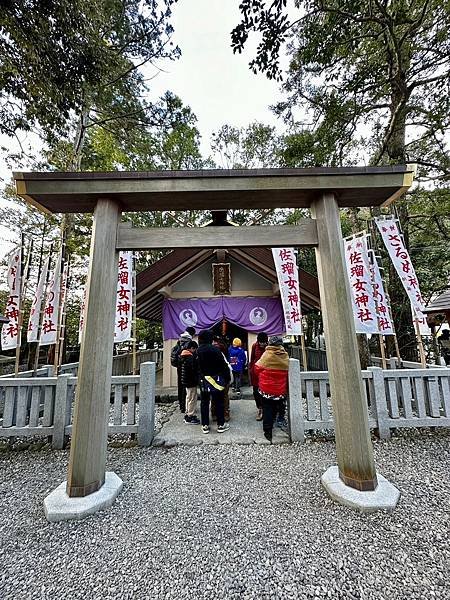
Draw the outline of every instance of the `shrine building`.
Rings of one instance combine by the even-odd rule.
[[[240,338],[244,349],[249,349],[256,340],[257,333],[263,331],[269,335],[283,334],[285,330],[283,311],[271,248],[234,247],[226,249],[215,249],[183,248],[175,249],[137,275],[137,316],[153,322],[161,322],[163,330],[163,387],[173,387],[177,385],[176,370],[170,365],[170,351],[181,333],[189,326],[193,326],[197,333],[202,329],[209,328],[231,341],[236,337]],[[302,314],[320,307],[318,281],[316,277],[299,268],[299,282]],[[226,218],[226,211],[214,211],[211,225],[234,226]]]

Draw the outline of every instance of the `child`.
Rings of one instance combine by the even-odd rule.
[[[230,363],[232,368],[233,374],[233,386],[232,391],[240,394],[241,381],[242,373],[246,365],[246,355],[245,351],[241,348],[242,343],[239,338],[234,338],[232,345],[229,350]]]
[[[195,355],[198,345],[196,342],[191,340],[186,344],[179,357],[181,373],[181,383],[186,389],[186,412],[183,423],[197,425],[201,422],[195,414],[197,399],[198,371]]]

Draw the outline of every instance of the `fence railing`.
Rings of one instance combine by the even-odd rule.
[[[388,370],[389,369],[423,369],[421,363],[403,360],[400,361],[400,365],[397,358],[391,357],[386,360]],[[379,357],[371,356],[370,359],[373,366],[382,367],[382,359]],[[441,368],[443,369],[448,368],[444,365],[439,365],[431,364],[427,363],[426,368],[430,369]]]
[[[390,438],[390,429],[404,427],[450,427],[450,369],[408,369],[386,370],[376,367],[371,367],[366,371],[362,371],[362,375],[368,411],[369,427],[378,429],[381,438]],[[290,358],[289,381],[289,412],[290,432],[292,441],[304,441],[305,431],[324,430],[334,430],[334,425],[328,372],[309,372],[301,371],[299,361]]]
[[[307,361],[308,365],[306,370],[311,371],[325,371],[328,369],[327,362],[326,351],[308,347],[306,349]],[[300,346],[290,346],[290,356],[295,359],[299,360],[302,369],[304,369],[303,360],[302,354]]]
[[[115,376],[131,374],[133,369],[133,353],[128,353],[126,354],[113,356],[112,376]],[[149,349],[136,352],[136,369],[139,370],[141,364],[148,362],[156,363],[156,368],[162,364],[162,349]],[[61,366],[60,369],[60,374],[69,374],[73,376],[77,376],[79,363],[68,363]]]
[[[0,378],[0,437],[12,437],[42,435],[52,437],[52,447],[62,449],[72,430],[72,414],[77,382],[77,378],[67,374],[63,374],[56,377]],[[155,397],[155,364],[150,362],[140,364],[140,374],[133,376],[112,376],[111,381],[113,401],[110,406],[110,416],[108,426],[108,434],[137,434],[138,444],[144,446],[151,445],[154,433]]]
[[[22,371],[17,374],[17,376],[13,373],[0,376],[0,380],[3,379],[9,379],[39,377],[52,377],[54,374],[54,365],[44,365],[36,370],[36,372],[32,370],[28,371]]]

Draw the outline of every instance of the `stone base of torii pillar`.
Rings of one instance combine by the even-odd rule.
[[[44,505],[45,515],[48,521],[53,522],[65,520],[82,519],[100,510],[110,507],[122,489],[123,483],[121,479],[113,472],[105,472],[105,482],[100,489],[95,492],[83,497],[69,497],[66,491],[67,482],[65,481],[46,497],[44,501]]]
[[[339,476],[339,471],[337,466],[330,466],[321,478],[321,482],[324,487],[333,500],[339,503],[364,512],[372,512],[380,510],[392,511],[396,506],[400,497],[400,491],[378,472],[377,476],[378,484],[374,491],[360,491],[346,485],[344,483]]]

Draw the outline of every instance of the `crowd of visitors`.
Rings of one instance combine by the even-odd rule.
[[[248,362],[250,380],[257,409],[256,420],[263,422],[263,434],[271,443],[274,423],[281,427],[287,427],[285,418],[289,359],[280,336],[269,336],[264,332],[258,333],[257,340],[251,347],[249,363],[240,338],[234,338],[229,348],[225,340],[208,329],[200,331],[198,335],[198,343],[194,341],[195,331],[194,327],[188,327],[180,336],[178,341],[171,352],[171,363],[177,370],[178,392],[178,402],[186,424],[201,425],[204,434],[210,433],[210,411],[212,420],[217,420],[217,433],[223,433],[229,429],[230,413],[230,387],[237,397],[241,396],[242,376]],[[200,391],[200,420],[196,414],[197,396],[198,387]]]

